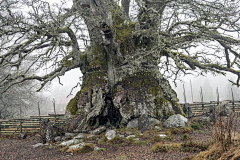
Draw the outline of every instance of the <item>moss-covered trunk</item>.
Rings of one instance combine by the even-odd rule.
[[[67,108],[71,113],[76,115],[76,120],[71,124],[70,130],[77,129],[90,129],[95,128],[101,125],[116,126],[125,126],[131,120],[139,117],[143,114],[147,114],[148,117],[158,118],[159,119],[166,116],[169,116],[176,113],[183,113],[181,107],[177,104],[178,100],[174,91],[171,87],[166,79],[164,79],[160,73],[157,65],[152,65],[149,68],[150,62],[146,59],[132,59],[133,56],[126,55],[121,58],[122,62],[115,56],[110,61],[108,56],[109,48],[108,51],[101,45],[97,44],[92,48],[91,55],[83,55],[86,60],[87,68],[83,74],[83,81],[81,91],[77,94],[75,98],[71,100]],[[111,64],[108,65],[109,60]]]
[[[69,104],[67,108],[72,114],[76,114],[76,118],[72,123],[69,129],[90,129],[95,128],[101,125],[120,126],[126,125],[129,121],[142,115],[150,117],[159,118],[177,113],[183,113],[181,107],[177,104],[178,100],[175,93],[172,89],[167,80],[162,77],[158,69],[159,58],[154,57],[154,54],[147,54],[155,40],[152,36],[145,32],[136,34],[137,28],[136,24],[128,19],[126,19],[119,6],[109,1],[109,5],[101,6],[100,0],[97,0],[96,3],[91,3],[89,12],[82,14],[88,29],[91,41],[91,45],[84,54],[80,56],[84,63],[80,68],[83,74],[83,81],[81,90]],[[145,19],[140,21],[147,21]],[[107,6],[110,8],[105,8]]]

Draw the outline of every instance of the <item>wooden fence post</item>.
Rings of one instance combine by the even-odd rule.
[[[191,92],[192,98],[192,104],[194,102],[193,99],[193,94],[192,83],[190,79]]]
[[[183,87],[184,93],[183,91],[184,97],[184,103],[186,104],[187,103],[186,96],[185,87],[183,83]]]
[[[235,107],[234,100],[234,96],[232,88],[231,87],[232,97],[232,102],[233,108],[232,108],[235,113]]]
[[[22,106],[20,104],[20,120],[22,117]]]
[[[217,98],[217,107],[219,104],[219,95],[218,86],[216,90]]]
[[[39,118],[39,122],[40,132],[39,130],[40,136],[42,136],[42,130],[41,119],[40,115],[41,117],[40,110],[40,103],[38,101],[38,110]]]
[[[20,133],[22,133],[22,123],[23,123],[21,119],[20,121]]]
[[[53,104],[54,110],[55,122],[56,120],[56,112],[55,103],[55,99],[53,97]]]
[[[204,107],[203,96],[202,87],[200,85],[200,95],[202,106],[203,114],[204,112]]]

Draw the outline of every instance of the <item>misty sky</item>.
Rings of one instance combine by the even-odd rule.
[[[194,98],[193,99],[196,103],[196,101],[200,101],[200,87],[201,85],[203,89],[203,93],[207,94],[205,96],[211,96],[212,101],[216,100],[216,88],[218,87],[220,95],[220,100],[224,100],[228,98],[227,91],[228,79],[231,79],[230,75],[227,75],[227,77],[223,76],[214,76],[211,74],[206,75],[208,76],[198,76],[200,77],[188,76],[182,77],[181,80],[184,81],[186,92],[187,102],[192,102],[192,98],[190,86],[190,80],[192,81],[193,91]],[[58,80],[54,80],[49,87],[47,87],[48,92],[44,92],[44,93],[50,101],[54,98],[56,102],[56,104],[64,104],[62,105],[56,105],[58,106],[56,107],[61,106],[61,107],[66,106],[67,102],[74,96],[70,96],[67,98],[72,88],[79,82],[79,78],[82,74],[81,75],[80,69],[75,69],[68,72],[63,76],[61,78],[61,82],[63,86],[58,83]],[[183,83],[179,81],[176,88],[171,81],[170,83],[175,91],[177,92],[180,102],[184,102],[183,93]],[[72,1],[70,0],[69,1],[66,6],[66,8],[70,8],[72,5]],[[73,95],[75,95],[77,91],[81,90],[78,86],[73,92]],[[53,3],[58,2],[60,1],[54,0],[50,1],[47,2]],[[209,97],[204,97],[206,101]],[[235,80],[235,76],[232,79]],[[47,107],[50,108],[52,107]]]

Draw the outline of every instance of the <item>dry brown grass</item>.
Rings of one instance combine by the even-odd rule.
[[[157,143],[154,145],[153,146],[151,149],[151,152],[156,152],[154,153],[159,152],[167,152],[172,151],[178,149],[182,148],[181,147],[181,143],[174,143],[168,144],[164,144],[160,142],[158,143]]]
[[[206,160],[212,159],[215,160],[215,159],[222,160],[240,160],[240,146],[238,128],[239,126],[238,117],[236,114],[232,113],[229,117],[218,117],[216,123],[213,125],[212,130],[212,136],[214,140],[213,146],[212,144],[207,151],[202,152],[193,159]]]

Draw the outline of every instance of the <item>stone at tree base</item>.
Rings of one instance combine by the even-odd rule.
[[[67,138],[63,136],[61,140],[63,141],[67,140]]]
[[[231,108],[229,106],[229,101],[224,101],[218,105],[216,109],[217,109],[217,111],[219,114],[219,116],[229,116],[231,113]]]
[[[27,136],[27,132],[21,132],[23,133],[19,133],[18,138],[19,139],[25,139]]]
[[[85,135],[85,133],[79,133],[78,135],[73,138],[75,139],[84,139]]]
[[[130,135],[126,137],[126,139],[133,138],[137,137],[135,136],[137,135]]]
[[[190,104],[187,103],[183,105],[183,110],[187,117],[192,117],[193,115],[193,114]]]
[[[55,142],[58,142],[62,140],[63,139],[59,136],[58,136],[54,138]]]
[[[138,118],[136,118],[128,122],[127,127],[128,128],[138,128]],[[160,123],[160,121],[155,118],[149,118],[150,127],[151,126],[159,125]]]
[[[62,143],[59,145],[65,146],[69,146],[73,144],[78,144],[79,142],[80,141],[76,139],[72,139],[72,140],[60,142]]]
[[[160,137],[163,138],[167,137],[167,135],[165,134],[159,134]]]
[[[133,133],[129,131],[126,132],[127,135],[131,135]]]
[[[94,151],[98,151],[104,148],[98,148],[100,147],[96,146],[94,147]]]
[[[148,116],[145,114],[141,115],[138,119],[138,129],[142,131],[140,132],[146,132],[144,131],[150,130],[150,124]]]
[[[122,135],[117,135],[121,138],[124,138],[126,136]]]
[[[42,143],[38,143],[34,145],[33,144],[33,148],[35,148],[45,145]]]
[[[178,127],[184,127],[188,126],[188,119],[183,116],[179,114],[174,115],[170,116],[167,120],[163,122],[163,127],[167,128]]]
[[[95,137],[95,135],[90,135],[86,138],[89,139]]]
[[[69,149],[75,149],[82,148],[87,144],[84,142],[81,143],[69,146]]]
[[[128,122],[127,127],[128,128],[138,128],[138,118],[136,118]]]
[[[116,131],[114,130],[109,130],[105,135],[109,141],[110,140],[113,139],[115,136],[116,138]]]
[[[75,136],[75,134],[73,133],[65,133],[66,140],[67,139],[68,139]]]
[[[199,123],[210,123],[210,118],[208,117],[200,117],[198,120]]]
[[[136,141],[140,141],[140,138],[135,138],[132,140]]]
[[[154,128],[159,131],[160,130],[162,129],[158,126],[155,126]]]
[[[160,123],[160,121],[158,119],[154,118],[149,118],[149,122],[151,126],[159,125]]]
[[[217,117],[222,116],[229,116],[231,113],[231,108],[229,107],[229,103],[228,101],[224,101],[222,102],[217,106],[215,106],[211,107],[209,117],[210,117],[210,121],[215,123],[217,119]]]
[[[42,119],[42,122],[41,127],[42,125],[41,129],[42,127],[41,135],[43,143],[49,142],[50,141],[54,142],[55,140],[54,138],[58,136],[63,134],[63,129],[60,128],[55,125],[56,124],[52,122],[51,123],[49,119]]]
[[[91,134],[97,135],[102,133],[102,132],[106,131],[107,127],[106,129],[106,126],[101,126],[96,129],[92,131],[91,130]]]

